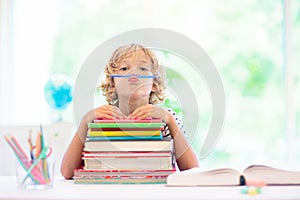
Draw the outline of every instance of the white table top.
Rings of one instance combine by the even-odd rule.
[[[54,185],[52,188],[40,190],[29,190],[18,188],[15,176],[0,176],[0,200],[4,199],[7,200],[28,199],[33,200],[51,200],[72,199],[76,200],[83,199],[81,200],[100,199],[116,200],[123,199],[137,200],[146,199],[170,199],[174,200],[179,199],[227,199],[286,199],[300,199],[300,186],[282,186],[264,187],[261,194],[254,196],[255,197],[241,193],[241,187],[238,186],[234,187],[168,187],[162,184],[140,185],[103,185],[99,184],[95,185],[75,184],[72,180],[67,181],[60,178],[55,180]]]

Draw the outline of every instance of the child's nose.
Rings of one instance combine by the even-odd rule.
[[[132,67],[129,71],[130,74],[138,74],[138,67],[134,66],[136,67]]]

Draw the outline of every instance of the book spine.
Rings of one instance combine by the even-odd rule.
[[[158,135],[160,136],[105,136],[101,137],[103,136],[98,136],[88,137],[88,140],[91,141],[116,141],[121,140],[119,141],[125,140],[129,141],[136,140],[162,140],[162,135]]]
[[[97,123],[133,123],[131,124],[138,123],[162,123],[162,120],[160,119],[117,119],[113,120],[111,119],[107,120],[103,119],[96,119],[92,122]]]
[[[152,131],[93,131],[89,130],[87,134],[88,137],[101,136],[134,136],[160,136],[162,134],[160,130]]]
[[[154,128],[161,129],[162,125],[162,123],[89,123],[88,126],[90,128],[143,128],[145,129],[150,128]]]

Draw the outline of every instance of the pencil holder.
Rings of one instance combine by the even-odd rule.
[[[25,166],[18,160],[17,159],[15,163],[16,165],[16,171],[17,183],[19,187],[27,189],[43,189],[50,188],[53,186],[54,170],[55,164],[55,160],[51,158],[44,158],[46,159],[37,160],[30,163],[30,165]]]

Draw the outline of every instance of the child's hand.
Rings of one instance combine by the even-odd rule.
[[[167,125],[169,121],[169,112],[167,111],[163,108],[156,106],[155,106],[151,104],[147,104],[147,105],[142,106],[138,108],[127,117],[132,118],[144,119],[151,118],[159,118],[163,120]]]
[[[104,105],[99,107],[94,110],[95,114],[95,118],[99,118],[112,119],[119,119],[126,118],[126,117],[121,111],[118,107],[109,105]]]
[[[104,105],[92,110],[86,114],[84,118],[86,123],[90,123],[91,122],[95,119],[99,118],[112,119],[119,119],[126,118],[126,116],[121,112],[119,108],[114,106],[108,105]]]

